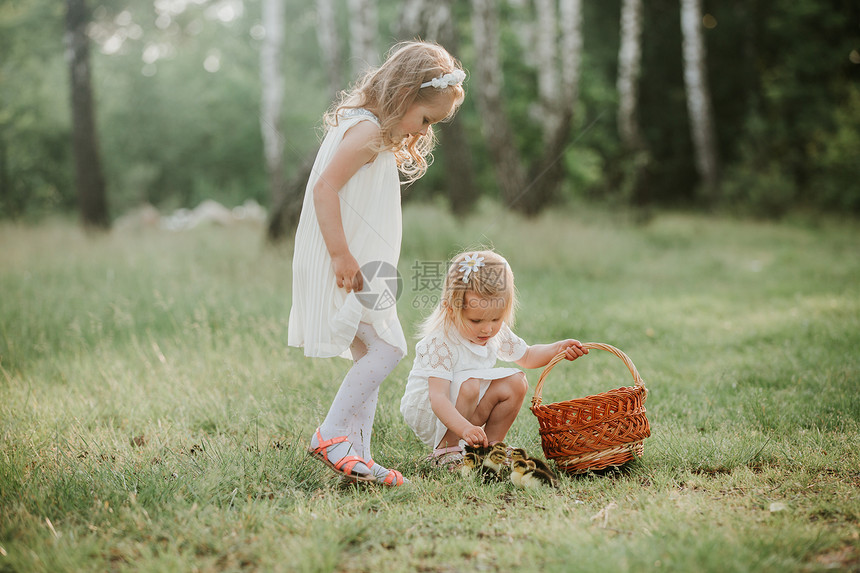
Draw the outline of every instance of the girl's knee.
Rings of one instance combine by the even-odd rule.
[[[509,386],[512,396],[518,399],[523,399],[528,391],[528,381],[524,372],[519,372],[509,377]]]
[[[458,393],[463,399],[473,403],[477,401],[480,394],[480,380],[475,378],[470,378],[463,382]]]

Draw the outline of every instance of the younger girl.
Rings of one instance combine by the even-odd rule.
[[[293,303],[289,320],[288,345],[303,347],[306,357],[347,357],[354,361],[332,403],[326,417],[312,436],[309,452],[336,471],[354,480],[400,485],[405,481],[399,471],[386,469],[371,459],[370,438],[380,385],[406,353],[406,344],[393,302],[382,304],[366,292],[361,267],[394,271],[398,262],[401,240],[400,182],[398,171],[408,182],[423,176],[434,141],[431,125],[452,117],[465,97],[462,85],[465,74],[458,63],[443,47],[427,42],[409,42],[395,46],[379,69],[370,70],[325,116],[327,133],[317,155],[307,187],[296,235],[292,285]]]
[[[505,259],[493,251],[461,253],[455,258],[445,277],[440,303],[423,325],[423,338],[416,344],[416,355],[401,403],[401,414],[420,440],[434,449],[430,459],[440,465],[457,464],[462,458],[461,440],[470,446],[489,446],[504,440],[522,405],[528,386],[524,373],[517,368],[495,367],[497,359],[515,363],[523,368],[541,368],[562,351],[570,361],[588,352],[578,340],[563,340],[550,344],[528,345],[511,331],[516,300],[513,274]]]

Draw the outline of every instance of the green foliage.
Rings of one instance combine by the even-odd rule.
[[[207,197],[233,206],[251,197],[268,205],[268,191],[259,130],[260,3],[246,1],[239,12],[231,14],[232,4],[203,0],[192,2],[153,2],[149,0],[110,0],[93,4],[92,52],[97,121],[111,204],[117,216],[145,201],[163,208],[192,207]],[[704,30],[708,52],[708,75],[724,179],[722,207],[772,218],[795,208],[857,214],[856,169],[860,67],[852,58],[860,15],[856,2],[807,0],[770,3],[735,0],[704,5],[713,25]],[[566,168],[565,199],[602,198],[617,204],[695,206],[699,199],[682,72],[679,6],[674,0],[644,2],[639,119],[647,150],[632,155],[621,149],[616,130],[616,88],[620,1],[583,4],[583,47],[579,91],[570,144],[562,159]],[[66,65],[63,60],[63,3],[46,0],[12,0],[0,6],[0,217],[9,218],[73,211],[75,205]],[[287,0],[288,23],[282,65],[287,79],[283,121],[287,177],[317,148],[320,116],[330,102],[319,52],[314,9],[307,1]],[[500,38],[505,77],[503,100],[524,162],[534,161],[543,145],[536,117],[535,67],[525,60],[516,25],[535,16],[529,3],[501,3]],[[476,193],[496,198],[498,192],[473,95],[483,87],[469,79],[467,100],[455,120],[465,127],[474,160]],[[460,42],[458,55],[469,70],[476,67],[468,2],[453,5]],[[436,165],[406,196],[421,199],[444,194],[445,164],[439,152]],[[402,1],[379,0],[381,53],[391,44]],[[352,80],[347,49],[348,17],[341,1],[337,25],[343,40],[343,88]]]
[[[594,564],[611,571],[811,571],[855,568],[858,561],[860,398],[856,388],[860,366],[860,260],[854,255],[860,235],[855,225],[835,223],[819,227],[743,222],[661,212],[647,225],[629,225],[618,212],[558,209],[527,221],[486,200],[476,216],[458,220],[437,205],[414,203],[405,207],[399,314],[411,347],[418,322],[430,309],[421,297],[438,293],[411,280],[416,261],[441,261],[468,244],[492,244],[512,262],[521,302],[515,330],[532,344],[570,337],[611,343],[627,351],[646,381],[651,432],[643,459],[619,472],[563,478],[558,491],[522,491],[508,484],[482,485],[422,464],[426,452],[403,422],[397,407],[412,359],[406,358],[382,386],[374,428],[374,459],[401,469],[413,485],[396,489],[342,487],[328,469],[304,454],[308,437],[323,415],[349,363],[303,357],[300,350],[286,348],[290,276],[290,249],[263,248],[258,227],[200,228],[184,233],[116,229],[109,235],[87,236],[71,222],[0,223],[0,523],[0,571],[192,570],[377,571],[453,570],[594,571]],[[545,381],[544,401],[557,401],[631,384],[626,367],[609,353],[593,351],[586,357],[557,365]],[[539,454],[538,426],[525,404],[507,441]],[[533,386],[539,371],[527,373]]]
[[[816,131],[809,151],[813,167],[811,187],[814,199],[835,210],[856,213],[860,212],[860,190],[856,184],[860,177],[860,163],[857,159],[860,155],[860,86],[851,85],[846,101],[837,107],[834,113],[836,127],[830,132],[820,130]]]
[[[723,154],[729,164],[725,199],[728,204],[740,204],[762,215],[778,216],[800,204],[809,209],[857,213],[857,201],[854,186],[845,184],[856,172],[852,156],[857,150],[855,133],[860,127],[856,101],[860,67],[849,59],[856,33],[846,32],[860,16],[856,4],[841,2],[784,2],[759,6],[755,3],[721,8],[730,22],[738,24],[743,31],[737,48],[711,53],[711,82],[717,96],[714,107],[731,109],[733,121],[719,122]],[[819,41],[798,41],[816,35]]]
[[[70,122],[66,72],[63,62],[62,24],[63,6],[55,2],[33,0],[29,2],[4,2],[0,8],[0,98],[0,217],[13,217],[27,215],[44,208],[68,211],[75,205],[75,198],[69,186],[71,145]]]

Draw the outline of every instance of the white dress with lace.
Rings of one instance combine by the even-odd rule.
[[[313,189],[334,155],[346,132],[361,121],[380,122],[370,111],[354,108],[341,114],[338,125],[330,128],[321,144],[306,188],[302,210],[296,233],[292,282],[292,306],[289,318],[288,345],[302,347],[306,356],[319,357],[343,356],[350,359],[349,347],[355,337],[359,322],[369,322],[382,340],[406,353],[406,341],[393,303],[369,305],[357,296],[338,287],[331,260],[319,226],[313,200]],[[377,261],[388,263],[392,269],[397,267],[402,233],[400,184],[395,158],[392,152],[380,152],[372,162],[362,167],[343,187],[339,193],[343,228],[350,251],[360,266]]]
[[[513,362],[522,358],[528,348],[527,344],[510,330],[507,325],[503,325],[497,334],[483,346],[472,343],[461,336],[454,328],[434,331],[423,338],[416,344],[416,354],[401,403],[400,410],[406,422],[422,442],[434,449],[448,430],[434,413],[430,404],[429,393],[429,376],[451,381],[449,397],[452,403],[456,403],[462,383],[471,378],[481,379],[479,401],[483,397],[492,382],[519,372],[518,368],[496,367],[497,360]]]

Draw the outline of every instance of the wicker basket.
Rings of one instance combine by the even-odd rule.
[[[644,449],[644,439],[650,436],[650,426],[645,414],[644,404],[647,394],[643,381],[632,361],[620,350],[610,345],[599,343],[584,343],[583,348],[607,350],[620,358],[627,366],[633,377],[635,386],[624,387],[595,395],[563,402],[542,405],[541,394],[546,377],[556,364],[564,359],[564,353],[560,353],[551,360],[542,373],[536,386],[531,409],[539,421],[542,446],[546,457],[555,461],[559,468],[570,474],[578,474],[611,466],[619,466],[632,459],[634,455],[642,457]]]

